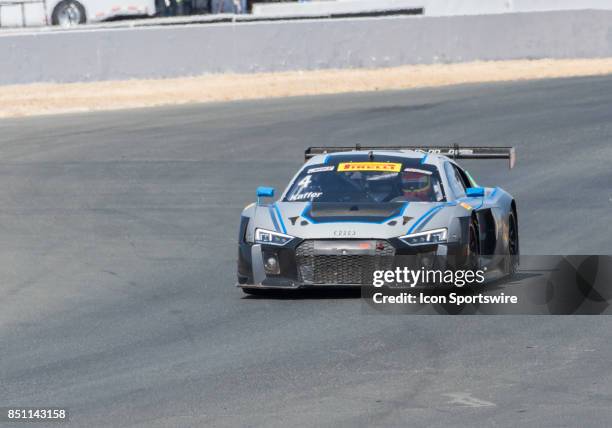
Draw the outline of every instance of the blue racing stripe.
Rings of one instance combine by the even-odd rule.
[[[271,205],[268,208],[275,230],[275,231],[279,232],[280,231],[278,223],[276,219],[274,210]]]
[[[287,232],[284,222],[281,215],[280,211],[276,203],[273,206],[275,211],[278,216],[278,219],[280,223],[282,230],[282,231],[285,235]]]
[[[430,220],[436,213],[444,207],[444,205],[440,205],[435,207],[434,207],[429,210],[418,219],[410,228],[407,232],[407,234],[409,234],[413,232],[419,224],[426,220]]]
[[[481,209],[485,202],[485,200],[491,202],[495,195],[499,189],[498,187],[497,187],[493,189],[493,190],[489,195],[481,198],[481,202],[479,206],[473,208],[476,210]]]
[[[427,218],[423,220],[419,226],[419,231],[423,230],[423,229],[427,224],[428,222],[432,220],[432,218],[445,206],[440,206],[439,209],[436,210],[430,214]]]
[[[308,202],[304,208],[301,214],[301,217],[306,218],[308,218],[308,214],[307,214],[310,208],[312,203],[310,202]]]

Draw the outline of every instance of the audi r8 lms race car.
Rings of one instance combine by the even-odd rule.
[[[264,203],[262,198],[273,198],[274,188],[263,187],[257,188],[257,202],[248,205],[242,212],[239,235],[238,284],[246,293],[255,294],[262,290],[289,289],[328,286],[359,286],[372,284],[372,271],[390,268],[403,256],[418,257],[419,263],[431,267],[432,260],[454,258],[456,267],[478,268],[492,255],[515,256],[519,255],[519,240],[517,206],[513,196],[499,187],[491,188],[479,187],[471,174],[456,162],[460,159],[508,159],[511,169],[515,162],[515,149],[510,147],[340,147],[312,147],[306,150],[306,161],[276,202]],[[503,267],[508,275],[516,269],[512,261]]]

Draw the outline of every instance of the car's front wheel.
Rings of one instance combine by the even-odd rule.
[[[64,0],[57,4],[52,13],[52,24],[64,27],[71,27],[80,24],[84,24],[86,21],[86,14],[85,9],[82,4],[75,0]]]
[[[477,220],[474,218],[472,218],[469,225],[468,238],[467,252],[466,259],[466,267],[470,270],[475,271],[480,269],[480,247],[479,228]]]

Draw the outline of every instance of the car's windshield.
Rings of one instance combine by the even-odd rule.
[[[305,201],[318,202],[380,203],[385,202],[436,202],[445,200],[443,187],[436,167],[419,163],[419,159],[394,158],[385,157],[386,162],[376,161],[369,161],[339,162],[310,166],[304,169],[294,181],[286,194],[284,201],[291,202]]]

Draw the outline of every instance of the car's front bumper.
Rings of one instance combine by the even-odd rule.
[[[444,244],[414,247],[410,247],[397,239],[389,240],[360,240],[353,243],[371,243],[375,248],[368,251],[362,250],[350,244],[343,250],[341,240],[297,240],[290,245],[282,247],[257,244],[241,243],[239,250],[237,287],[245,288],[272,289],[284,290],[308,288],[333,287],[342,288],[372,285],[374,270],[391,270],[398,266],[409,265],[413,268],[425,267],[430,268],[450,254],[461,251],[458,244]],[[266,267],[266,260],[271,257],[275,257],[278,263],[278,271],[272,272]],[[324,243],[340,243],[331,250],[326,249],[330,245],[319,245],[319,249],[315,248],[315,242]],[[443,268],[436,264],[435,268]]]

